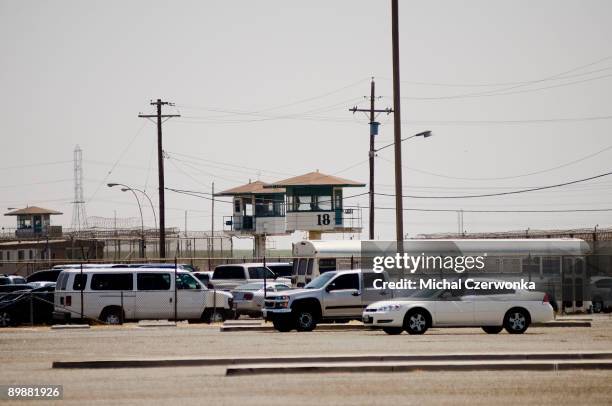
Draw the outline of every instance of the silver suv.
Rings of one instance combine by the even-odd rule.
[[[392,292],[388,290],[377,289],[373,286],[381,286],[380,280],[387,281],[388,277],[386,273],[375,273],[371,271],[351,270],[344,271],[331,271],[322,274],[307,285],[302,289],[296,289],[268,296],[265,301],[264,318],[273,322],[275,329],[282,332],[290,331],[295,328],[299,331],[312,331],[320,321],[348,321],[353,319],[360,320],[363,310],[368,305],[376,301],[392,299]]]

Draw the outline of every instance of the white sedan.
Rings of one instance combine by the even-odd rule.
[[[497,334],[505,328],[509,334],[523,334],[531,323],[539,323],[551,321],[554,317],[554,312],[546,293],[520,290],[492,291],[464,291],[427,289],[405,298],[376,302],[366,307],[363,313],[363,321],[366,326],[380,328],[388,334],[399,334],[403,331],[413,334],[423,334],[431,327],[481,327],[487,334]]]
[[[264,303],[264,282],[254,282],[239,286],[231,291],[235,310],[235,317],[238,318],[243,314],[252,317],[261,317]],[[266,285],[267,294],[269,295],[274,293],[292,289],[288,284],[272,281],[268,281]]]

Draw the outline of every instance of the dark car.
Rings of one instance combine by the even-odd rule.
[[[21,284],[25,284],[27,280],[23,277],[18,275],[6,275],[2,274],[1,276],[0,274],[0,286],[7,285]]]
[[[33,282],[56,282],[62,270],[60,269],[51,269],[47,270],[43,270],[35,272],[28,276],[26,279],[28,283]]]
[[[36,324],[49,323],[52,321],[52,315],[54,308],[54,296],[55,286],[46,286],[41,288],[18,291],[7,293],[0,297],[0,327],[16,326],[23,323],[30,323],[31,321]],[[30,319],[33,315],[33,320]]]
[[[5,293],[18,291],[25,290],[31,290],[33,286],[24,283],[22,284],[10,284],[0,285],[0,294]]]

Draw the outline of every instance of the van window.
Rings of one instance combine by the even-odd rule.
[[[296,258],[293,260],[292,275],[294,276],[298,275],[298,268],[299,260],[300,259]]]
[[[200,289],[200,285],[199,284],[195,278],[189,274],[185,273],[181,273],[176,276],[176,279],[177,289],[191,289],[193,290]]]
[[[308,259],[307,270],[306,274],[310,276],[311,276],[313,271],[313,267],[314,259],[310,258],[312,259]]]
[[[298,276],[299,275],[305,275],[306,273],[307,263],[307,259],[303,258],[299,260]]]
[[[171,283],[171,278],[169,273],[137,273],[137,290],[169,290]]]
[[[319,273],[321,274],[330,271],[334,271],[337,269],[336,262],[336,258],[321,258],[317,261],[319,261]]]
[[[91,281],[91,290],[133,290],[133,273],[116,273],[114,274],[93,274]]]
[[[87,282],[87,274],[75,274],[75,276],[73,284],[73,290],[82,290],[84,289]]]
[[[61,282],[60,286],[60,290],[66,290],[67,285],[69,277],[69,274],[65,272],[63,280]]]
[[[214,269],[213,276],[212,280],[219,279],[246,279],[245,276],[244,268],[240,266],[220,266]]]
[[[249,267],[248,270],[250,279],[264,279],[264,274],[267,279],[274,279],[276,275],[271,271],[268,269],[264,267]]]

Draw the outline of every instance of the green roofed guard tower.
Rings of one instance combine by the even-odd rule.
[[[233,200],[233,215],[224,217],[224,231],[230,235],[241,236],[254,236],[254,257],[261,257],[265,256],[266,242],[266,236],[282,235],[286,234],[285,222],[284,189],[280,188],[271,189],[265,188],[267,184],[261,181],[255,181],[215,194],[215,196],[231,196]]]
[[[343,202],[344,198],[343,192],[344,188],[353,187],[364,187],[365,184],[321,173],[317,170],[303,175],[283,180],[264,186],[265,189],[280,190],[285,190],[286,228],[287,233],[300,230],[309,231],[309,240],[320,240],[322,233],[360,233],[362,229],[361,218],[361,209],[354,207],[346,207]]]

